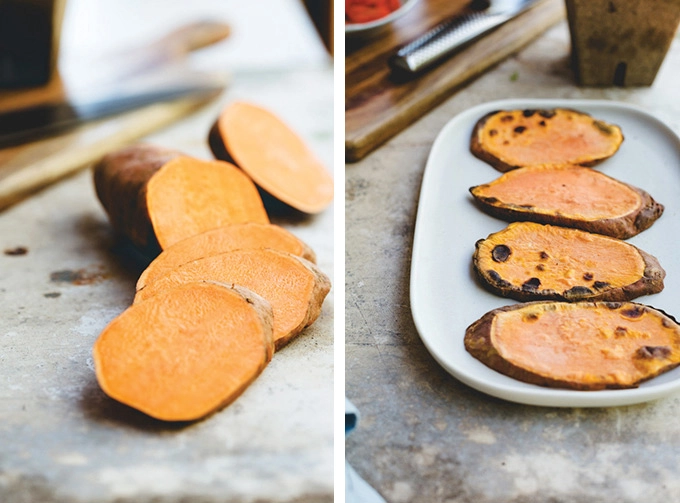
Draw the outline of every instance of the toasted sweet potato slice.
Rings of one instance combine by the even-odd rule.
[[[167,421],[187,421],[199,419],[232,402],[260,374],[273,356],[272,316],[271,307],[259,296],[243,288],[208,282],[185,284],[166,291],[145,302],[131,306],[109,324],[94,343],[93,356],[97,380],[107,395],[155,418]]]
[[[173,269],[170,273],[154,278],[147,278],[149,282],[137,285],[137,292],[134,299],[135,304],[150,298],[165,290],[184,283],[205,280],[212,280],[244,286],[261,296],[271,304],[274,315],[274,339],[277,350],[282,347],[318,318],[324,300],[330,289],[330,280],[317,266],[300,257],[270,249],[243,249],[210,256],[192,261]]]
[[[623,141],[623,135],[619,127],[594,118],[586,113],[570,109],[557,108],[540,110],[527,109],[494,111],[484,116],[476,124],[471,135],[470,148],[473,154],[503,172],[520,167],[549,164],[573,164],[592,166],[614,155]]]
[[[276,225],[249,222],[224,226],[194,235],[178,242],[162,251],[148,266],[139,277],[137,289],[141,289],[145,284],[154,282],[157,278],[166,275],[179,266],[197,259],[230,251],[253,248],[270,248],[300,256],[312,262],[316,261],[315,255],[312,249],[294,235],[282,227]]]
[[[630,388],[672,369],[680,363],[680,327],[673,318],[651,307],[635,303],[586,302],[570,303],[546,301],[511,305],[491,311],[469,326],[466,331],[464,343],[468,352],[489,367],[514,379],[543,386],[583,390]]]
[[[478,241],[473,257],[474,267],[484,286],[496,294],[524,301],[542,299],[571,301],[592,300],[624,301],[648,294],[657,293],[662,290],[665,273],[656,258],[627,242],[613,238],[574,229],[528,222],[510,223],[507,228]]]
[[[232,162],[245,171],[261,189],[276,199],[302,212],[314,214],[320,212],[330,204],[333,198],[333,180],[330,173],[299,135],[278,117],[268,110],[250,103],[242,102],[235,102],[228,105],[221,113],[209,136],[209,143],[216,158]]]
[[[539,166],[519,168],[505,173],[490,183],[471,187],[470,192],[484,210],[494,216],[511,221],[521,220],[570,227],[623,239],[631,237],[650,227],[663,213],[664,207],[643,190],[615,179],[593,169],[574,165],[558,166]]]

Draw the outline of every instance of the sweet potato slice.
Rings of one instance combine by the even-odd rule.
[[[635,303],[586,302],[570,303],[548,301],[511,305],[491,311],[469,326],[466,331],[464,343],[468,352],[487,366],[514,379],[542,386],[583,390],[631,388],[674,368],[680,363],[680,327],[673,318],[654,308]]]
[[[573,229],[527,222],[510,223],[507,228],[478,241],[473,257],[474,268],[485,287],[499,295],[523,301],[545,299],[569,301],[594,300],[625,301],[647,294],[657,293],[662,290],[665,273],[656,258],[627,242],[610,237]]]
[[[236,399],[263,370],[273,355],[272,314],[269,304],[254,293],[243,288],[208,282],[184,284],[165,291],[145,302],[131,306],[111,322],[103,331],[94,344],[93,353],[96,375],[100,386],[107,395],[152,417],[167,421],[189,421],[199,419],[219,409]]]
[[[471,135],[470,148],[473,154],[502,172],[520,167],[550,164],[576,164],[586,166],[592,166],[614,155],[623,141],[623,135],[619,127],[594,118],[588,114],[570,109],[556,108],[544,110],[504,110],[491,112],[480,119],[476,124]]]
[[[205,161],[189,157],[178,152],[151,145],[135,145],[107,155],[94,166],[94,181],[97,194],[115,230],[126,236],[142,251],[154,256],[162,249],[182,239],[207,230],[229,224],[248,222],[269,223],[269,219],[257,189],[249,177],[232,164],[221,161]]]
[[[333,180],[329,172],[301,138],[276,116],[267,110],[249,103],[235,102],[224,108],[210,134],[209,141],[214,154],[218,158],[232,162],[244,170],[261,189],[278,200],[302,212],[313,214],[321,211],[329,205],[333,198]]]
[[[139,284],[134,302],[138,303],[168,289],[180,284],[202,280],[212,280],[241,285],[257,293],[271,304],[274,315],[274,339],[277,350],[282,347],[318,318],[323,301],[330,290],[330,280],[318,267],[300,257],[270,249],[247,249],[233,251],[198,259],[179,266],[166,275],[155,278],[147,278],[150,282]]]
[[[224,226],[194,235],[178,242],[162,251],[141,274],[138,280],[138,289],[148,283],[153,283],[158,277],[166,275],[176,268],[188,262],[205,257],[236,250],[254,248],[270,248],[300,256],[314,263],[316,259],[313,250],[294,235],[282,227],[271,224],[262,224],[249,222]]]
[[[643,190],[617,180],[593,169],[574,165],[558,166],[539,166],[519,168],[505,173],[491,183],[470,187],[470,192],[483,209],[492,215],[510,221],[523,220],[570,227],[623,239],[631,237],[650,227],[663,213],[664,207]]]
[[[269,223],[269,219],[257,189],[248,176],[231,163],[220,161],[204,161],[188,157],[178,157],[165,164],[148,182],[146,197],[150,219],[157,239],[162,249],[189,237],[211,229],[231,224],[250,222]]]

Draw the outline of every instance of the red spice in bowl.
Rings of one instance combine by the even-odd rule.
[[[345,0],[345,19],[346,23],[358,24],[372,22],[388,15],[401,7],[400,0]]]

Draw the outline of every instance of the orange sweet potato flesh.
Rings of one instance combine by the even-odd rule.
[[[246,102],[234,102],[227,106],[220,115],[209,136],[209,143],[216,158],[232,162],[245,171],[259,187],[274,198],[299,211],[310,214],[319,213],[331,203],[333,198],[333,179],[329,172],[303,140],[283,121],[266,109]]]
[[[150,219],[158,242],[163,249],[191,236],[222,226],[248,222],[269,223],[269,219],[257,189],[248,176],[231,163],[220,161],[204,161],[184,156],[171,160],[155,173],[147,184],[146,198]]]
[[[596,300],[622,301],[662,291],[665,273],[656,258],[627,242],[610,237],[568,228],[525,222],[511,223],[507,228],[478,241],[473,257],[474,268],[483,285],[495,294],[523,301],[546,299],[567,301]]]
[[[629,238],[647,229],[662,215],[664,207],[643,190],[615,179],[593,169],[574,165],[557,166],[537,166],[520,168],[505,173],[492,182],[470,188],[470,192],[483,210],[497,217],[512,221],[521,220],[571,227],[623,239]]]
[[[623,135],[619,127],[594,118],[588,114],[570,109],[557,108],[540,110],[504,110],[491,112],[480,119],[474,127],[470,142],[470,149],[473,154],[503,172],[520,167],[550,164],[576,164],[586,166],[592,166],[614,155],[618,150],[623,140]]]
[[[330,290],[330,280],[320,269],[310,262],[294,255],[270,249],[244,249],[214,255],[191,261],[176,268],[167,274],[156,278],[146,278],[152,281],[142,284],[138,284],[134,304],[145,301],[161,292],[184,283],[205,280],[213,280],[231,284],[237,284],[252,290],[270,303],[274,314],[274,339],[277,350],[282,348],[305,328],[313,323],[320,314],[323,301]]]
[[[467,351],[490,368],[515,379],[542,386],[583,390],[632,388],[677,366],[680,362],[680,327],[673,318],[651,307],[635,303],[584,302],[570,303],[548,301],[511,305],[491,311],[467,328],[464,341]]]
[[[311,248],[287,230],[274,224],[265,224],[249,222],[224,226],[197,234],[176,243],[162,251],[148,266],[139,277],[137,289],[141,289],[146,283],[153,283],[156,279],[169,273],[174,269],[191,261],[213,255],[241,249],[258,248],[270,248],[300,256],[312,262],[316,261],[315,254]]]
[[[235,400],[267,365],[273,355],[272,314],[269,304],[252,292],[243,288],[208,282],[184,284],[161,293],[149,300],[129,307],[106,327],[95,342],[93,352],[96,375],[100,386],[107,395],[152,417],[166,421],[193,421],[204,417]]]

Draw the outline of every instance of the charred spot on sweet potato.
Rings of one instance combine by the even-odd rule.
[[[642,306],[636,305],[624,310],[620,313],[625,317],[631,319],[636,319],[641,317],[645,312],[645,308]]]
[[[626,327],[621,326],[617,326],[614,331],[615,338],[616,337],[623,337],[627,335],[628,331]]]
[[[509,247],[505,245],[501,244],[494,247],[492,251],[492,259],[496,262],[504,262],[510,257],[511,251]]]
[[[637,357],[645,359],[665,359],[669,357],[671,353],[671,348],[667,346],[642,346],[635,353]]]
[[[492,270],[488,270],[487,273],[488,277],[499,287],[504,288],[510,287],[511,285],[508,281],[504,280],[496,271]]]
[[[557,108],[559,109],[537,111],[532,109],[500,111],[486,115],[479,120],[474,128],[470,143],[472,153],[501,171],[507,171],[522,166],[571,163],[590,166],[612,156],[618,149],[623,139],[620,128],[582,112]]]
[[[575,286],[564,292],[564,296],[568,299],[573,298],[579,298],[592,296],[593,292],[590,288],[583,286]]]
[[[514,222],[504,229],[476,242],[473,258],[473,266],[482,284],[494,293],[522,301],[543,299],[562,300],[572,302],[586,300],[630,300],[638,296],[662,291],[665,273],[655,258],[631,244],[617,239],[573,229],[527,222]]]
[[[525,281],[522,285],[522,290],[527,291],[536,291],[540,286],[541,282],[539,278],[533,277]]]
[[[610,125],[602,121],[598,120],[594,120],[593,125],[600,131],[607,135],[610,135],[615,134],[615,129]]]

